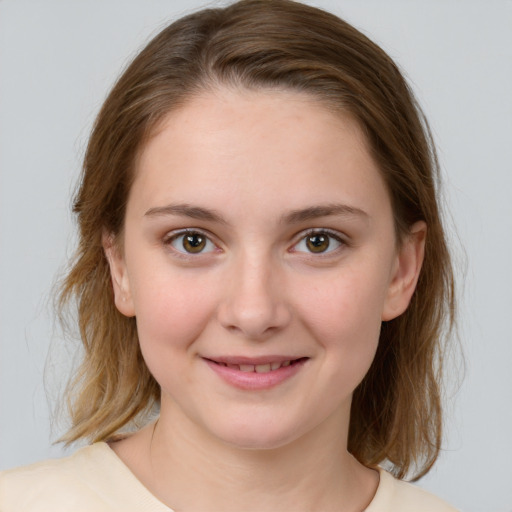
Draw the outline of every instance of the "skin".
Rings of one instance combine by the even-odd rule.
[[[402,314],[411,299],[422,262],[426,225],[417,222],[401,245],[396,242],[390,199],[379,171],[371,157],[361,132],[351,117],[332,114],[309,96],[289,91],[253,91],[222,89],[200,95],[168,116],[142,151],[128,202],[122,242],[115,244],[107,233],[103,241],[111,267],[117,308],[126,316],[136,316],[141,348],[148,367],[161,387],[161,413],[159,421],[111,447],[151,492],[174,510],[320,510],[357,511],[369,505],[378,485],[378,473],[359,464],[346,450],[352,393],[371,365],[378,343],[381,322]],[[306,359],[292,377],[268,389],[240,389],[224,381],[206,361],[240,357]],[[183,229],[193,230],[193,241],[204,240],[204,250],[191,254],[183,244]],[[308,237],[320,244],[321,252],[312,252]]]

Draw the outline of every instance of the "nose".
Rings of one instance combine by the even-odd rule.
[[[276,266],[262,259],[249,261],[245,259],[240,262],[234,272],[230,273],[229,280],[224,298],[218,309],[218,317],[222,326],[231,331],[236,332],[250,340],[263,340],[283,329],[288,325],[291,319],[291,310],[286,299],[286,288],[282,274]]]

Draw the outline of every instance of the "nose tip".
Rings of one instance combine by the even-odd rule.
[[[233,279],[227,295],[219,308],[218,315],[220,323],[227,329],[240,334],[249,339],[255,340],[264,339],[282,329],[291,321],[291,311],[285,299],[284,288],[277,278],[272,279],[269,272],[255,271],[251,273],[247,273],[239,279]]]
[[[224,314],[225,320],[223,323],[224,327],[231,331],[239,332],[249,339],[257,340],[262,339],[282,329],[287,323],[288,312],[282,306],[266,306],[264,310],[260,305],[250,304],[252,305],[238,305],[236,312],[231,309],[231,314]]]

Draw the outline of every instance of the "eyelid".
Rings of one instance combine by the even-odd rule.
[[[197,258],[201,256],[205,256],[221,250],[218,243],[214,239],[211,233],[201,228],[183,228],[170,231],[163,236],[162,241],[165,246],[170,248],[176,256],[183,258]],[[182,251],[173,246],[174,241],[179,238],[191,234],[203,235],[207,240],[210,243],[214,246],[213,250],[201,251],[197,253],[188,252],[184,250]]]
[[[207,230],[200,228],[188,227],[169,231],[162,237],[162,241],[165,246],[170,248],[177,257],[185,258],[189,259],[209,255],[215,252],[224,252],[214,235]],[[302,231],[294,237],[293,243],[288,252],[307,254],[316,258],[328,257],[336,253],[341,249],[349,245],[348,237],[341,232],[328,228],[310,228]],[[187,234],[198,234],[203,236],[214,246],[213,249],[196,253],[189,252],[175,248],[172,244],[176,239]],[[309,251],[296,250],[297,245],[309,236],[317,235],[324,234],[335,240],[340,245],[333,249],[323,252],[316,253]]]
[[[294,252],[307,254],[316,258],[330,256],[337,252],[344,247],[349,245],[347,238],[343,233],[329,228],[310,228],[300,233],[294,238],[295,240],[289,252]],[[316,253],[309,251],[301,251],[295,250],[298,244],[305,240],[309,236],[317,235],[320,234],[324,234],[335,240],[340,246],[328,251]]]

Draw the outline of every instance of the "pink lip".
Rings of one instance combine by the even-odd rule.
[[[203,359],[213,371],[229,384],[240,389],[247,390],[262,390],[269,389],[276,386],[290,378],[298,372],[304,365],[308,358],[294,359],[289,357],[275,356],[267,356],[257,358],[235,357],[223,357],[215,360],[204,358]],[[292,364],[265,373],[247,372],[225,366],[221,363],[236,365],[245,364],[255,365],[268,364],[272,362],[283,362],[292,360]]]
[[[204,359],[207,359],[217,363],[221,363],[237,365],[245,364],[254,365],[268,364],[274,362],[282,363],[286,361],[298,360],[302,356],[269,355],[264,356],[253,357],[239,356],[222,356],[204,357]]]

